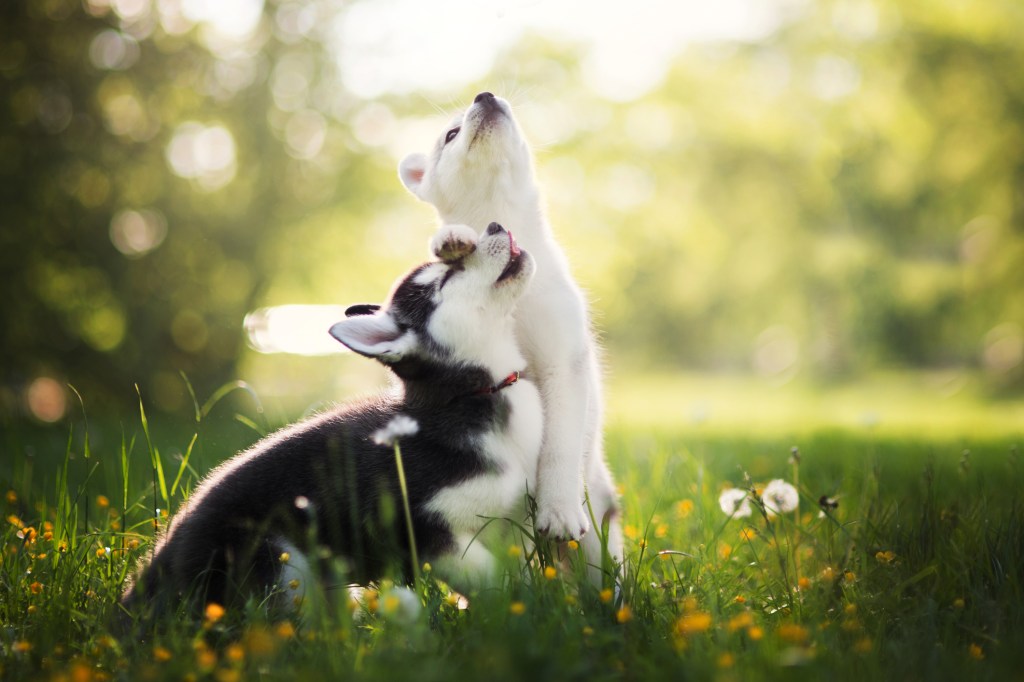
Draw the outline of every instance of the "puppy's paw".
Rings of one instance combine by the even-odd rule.
[[[431,240],[430,245],[431,252],[442,261],[450,263],[461,259],[473,252],[476,248],[478,234],[468,226],[460,224],[448,224],[441,227]]]
[[[583,501],[575,499],[555,501],[539,501],[536,520],[536,529],[540,534],[545,535],[557,541],[577,540],[583,537],[589,530],[590,524]]]

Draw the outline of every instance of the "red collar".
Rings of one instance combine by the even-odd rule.
[[[475,393],[482,395],[487,395],[496,393],[516,383],[520,378],[520,371],[514,371],[508,375],[500,382],[492,386],[486,387],[479,390]]]

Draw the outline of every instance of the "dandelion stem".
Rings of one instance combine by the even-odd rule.
[[[394,445],[395,457],[399,483],[402,499],[407,530],[413,571],[412,572],[413,579],[418,582],[420,575],[420,567],[414,534],[412,518],[404,469],[400,447],[397,438]]]

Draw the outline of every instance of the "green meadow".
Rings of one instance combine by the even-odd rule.
[[[533,543],[523,519],[495,520],[487,541],[504,561],[501,581],[491,589],[458,596],[427,567],[411,589],[384,578],[355,601],[345,589],[313,590],[294,619],[276,617],[259,598],[226,610],[211,605],[201,617],[183,613],[151,630],[124,635],[114,624],[122,582],[199,477],[213,465],[271,428],[244,390],[217,394],[179,423],[147,416],[144,404],[117,422],[86,419],[81,410],[53,427],[7,422],[3,435],[0,633],[2,678],[14,680],[483,679],[899,679],[1015,679],[1024,660],[1024,479],[1020,431],[1011,418],[972,435],[974,411],[930,433],[914,420],[885,427],[885,414],[858,426],[791,421],[768,428],[734,426],[724,407],[692,418],[680,403],[680,418],[634,423],[614,396],[606,449],[621,488],[628,558],[618,584],[592,585],[583,578],[584,562],[576,547]],[[774,479],[786,480],[800,491],[797,509],[773,515],[756,496]],[[750,515],[729,517],[719,504],[720,491],[732,487],[750,491]],[[800,390],[751,387],[775,395],[775,410],[797,409]],[[713,395],[712,384],[690,378],[663,395]],[[634,389],[637,395],[653,396],[653,383]],[[976,415],[991,413],[991,405],[975,402]]]

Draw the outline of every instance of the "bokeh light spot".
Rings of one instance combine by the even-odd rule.
[[[124,312],[115,304],[109,304],[91,310],[84,314],[80,324],[82,333],[86,341],[95,349],[104,352],[113,350],[119,346],[124,338],[126,327],[126,320]]]
[[[332,305],[283,305],[258,309],[246,315],[244,323],[249,344],[254,349],[262,353],[287,353],[310,356],[333,354],[346,351],[345,347],[330,336],[328,331],[332,325],[345,318],[344,307]]]
[[[167,230],[166,221],[161,213],[153,210],[145,209],[141,210],[124,210],[116,214],[111,222],[110,231],[110,239],[119,252],[129,257],[139,257],[160,246],[166,236]]]
[[[126,70],[136,63],[140,55],[140,50],[137,42],[132,37],[112,29],[108,29],[97,34],[92,41],[89,48],[89,57],[94,66],[101,69],[112,70]]]
[[[29,386],[26,393],[28,407],[32,414],[39,420],[50,423],[58,421],[63,417],[66,411],[67,398],[64,386],[51,377],[37,377]]]
[[[228,129],[221,125],[205,126],[193,120],[179,125],[166,150],[166,158],[174,173],[183,178],[195,180],[203,190],[213,191],[226,185],[234,178],[236,170],[236,148],[233,136]]]

